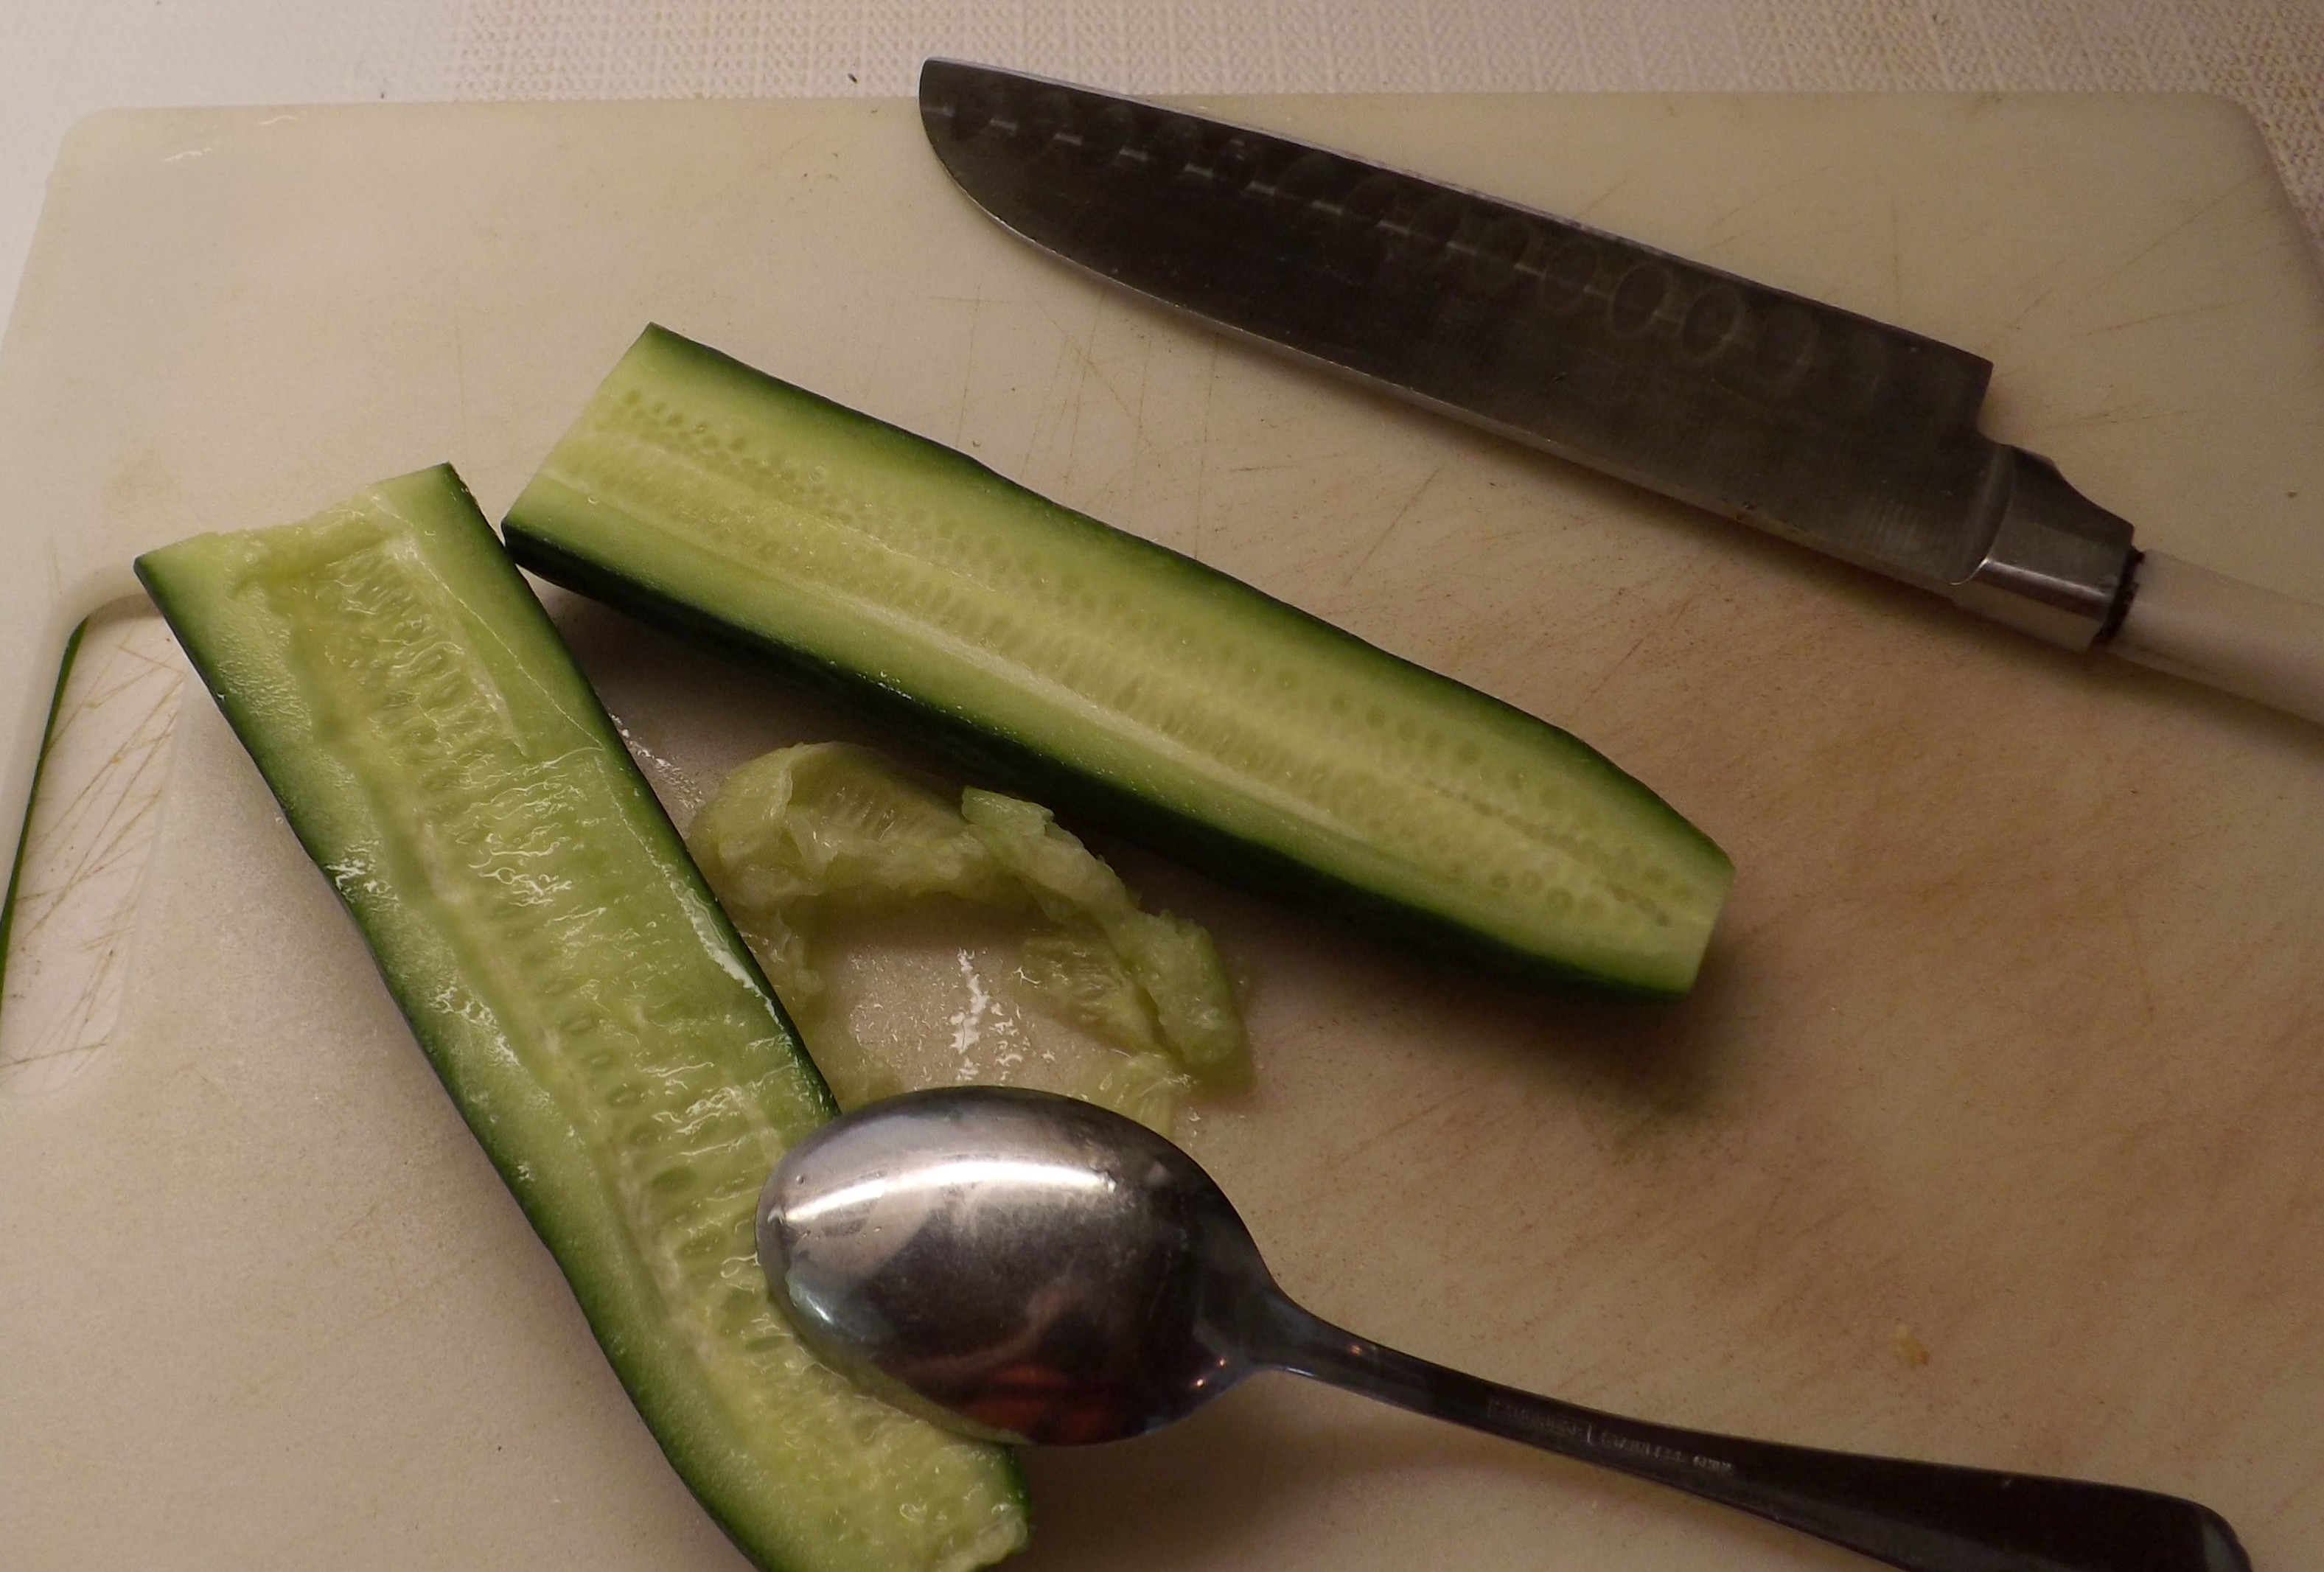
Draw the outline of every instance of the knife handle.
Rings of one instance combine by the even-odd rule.
[[[2127,610],[2107,648],[2134,662],[2218,688],[2312,721],[2324,722],[2324,608],[2219,574],[2164,553],[2146,550],[2139,559]]]

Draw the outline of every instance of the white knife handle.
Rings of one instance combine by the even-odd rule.
[[[2221,575],[2161,552],[2146,551],[2136,565],[2133,593],[2125,618],[2107,648],[2132,661],[2215,687],[2308,719],[2324,722],[2324,608]]]

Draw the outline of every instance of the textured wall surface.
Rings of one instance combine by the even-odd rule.
[[[76,118],[99,107],[208,103],[906,94],[923,54],[948,52],[1138,91],[1950,89],[2204,90],[2235,98],[2259,120],[2314,240],[2324,245],[2324,5],[2315,0],[0,0],[0,299],[11,299],[59,137]]]

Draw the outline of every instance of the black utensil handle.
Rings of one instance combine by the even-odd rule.
[[[1913,1572],[2250,1572],[2250,1562],[2225,1519],[2199,1503],[2153,1492],[2115,1485],[1803,1448],[1686,1430],[1607,1414],[1490,1383],[1381,1347],[1314,1319],[1286,1302],[1284,1315],[1253,1354],[1260,1363],[1353,1390],[1384,1402],[1684,1491],[1799,1530]]]

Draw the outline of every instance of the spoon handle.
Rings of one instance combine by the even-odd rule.
[[[1912,1572],[2249,1572],[2250,1564],[2227,1521],[2197,1503],[2128,1487],[1795,1447],[1699,1432],[1610,1415],[1484,1381],[1378,1345],[1333,1327],[1287,1302],[1251,1353],[1256,1362],[1349,1389],[1395,1405],[1688,1492],[1796,1529]]]

